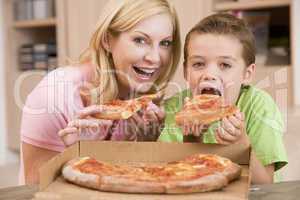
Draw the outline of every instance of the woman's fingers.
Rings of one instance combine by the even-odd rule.
[[[63,129],[58,132],[58,134],[60,137],[64,137],[70,134],[78,134],[79,132],[79,130],[75,127],[68,127],[64,129]]]
[[[156,105],[152,103],[151,102],[145,111],[143,117],[144,120],[158,123],[162,123],[163,122],[165,118],[165,114],[164,110],[159,107]]]
[[[78,118],[82,119],[92,115],[97,114],[103,112],[103,108],[101,106],[97,105],[93,105],[91,106],[85,107],[84,109],[80,110],[77,114]]]

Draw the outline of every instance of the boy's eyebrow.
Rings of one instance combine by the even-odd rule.
[[[231,59],[232,60],[237,61],[237,59],[231,56],[219,56],[219,58],[227,59]]]
[[[203,58],[205,57],[198,55],[192,55],[188,57],[190,59]]]

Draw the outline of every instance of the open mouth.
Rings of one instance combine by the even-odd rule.
[[[222,95],[221,91],[215,88],[210,87],[206,87],[201,90],[201,94],[208,94],[222,96]]]
[[[134,71],[139,75],[143,77],[149,78],[153,76],[157,70],[158,69],[143,68],[138,67],[134,66],[133,67]]]

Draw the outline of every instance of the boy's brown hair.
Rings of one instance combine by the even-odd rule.
[[[236,38],[241,42],[242,46],[242,56],[245,62],[246,66],[248,66],[255,63],[255,42],[253,34],[244,21],[244,20],[238,18],[230,14],[222,13],[217,13],[219,14],[214,14],[207,17],[202,20],[198,23],[190,30],[186,36],[185,40],[184,49],[184,68],[186,68],[186,64],[188,55],[188,47],[191,36],[193,33],[202,34],[208,34],[227,35],[232,36]]]

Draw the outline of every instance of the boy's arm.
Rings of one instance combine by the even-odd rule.
[[[264,166],[261,162],[257,157],[254,151],[252,151],[251,156],[251,161],[250,159],[251,165],[251,183],[254,184],[268,184],[273,183],[273,180],[275,168],[274,164],[271,164]],[[246,133],[245,128],[244,130],[239,141],[237,142],[243,144],[248,145],[250,144],[250,140],[248,135]]]
[[[251,183],[254,184],[268,184],[273,183],[274,171],[275,169],[274,164],[272,164],[265,166],[258,160],[254,152],[252,153],[251,162],[252,166],[251,172],[252,176]]]

